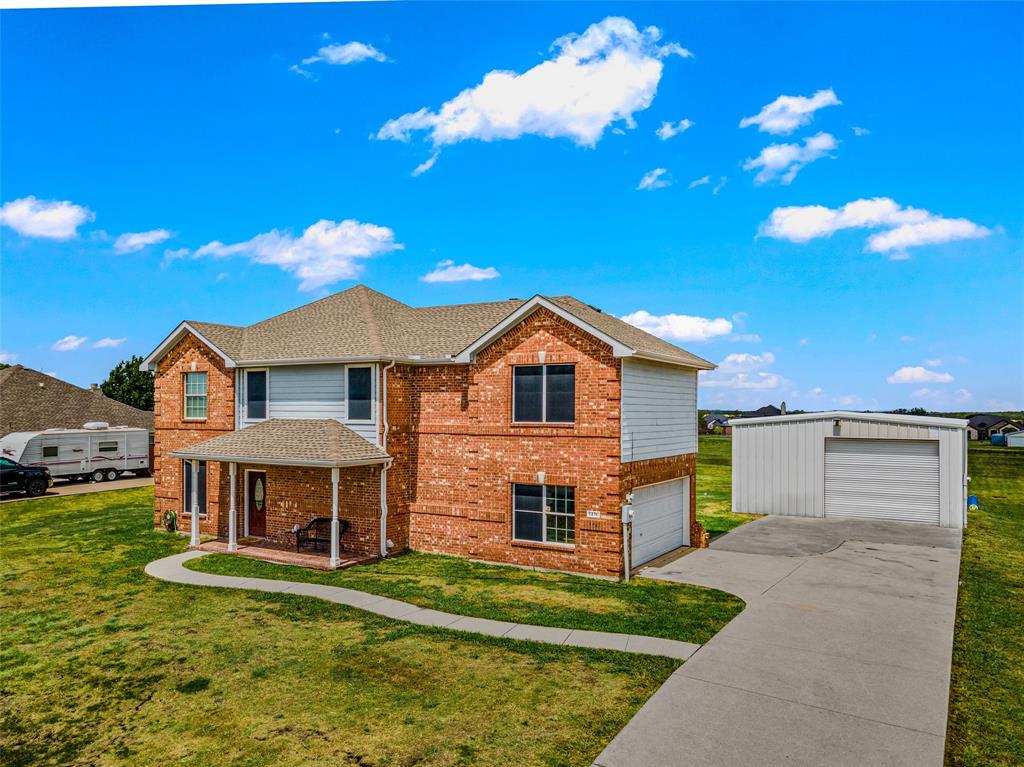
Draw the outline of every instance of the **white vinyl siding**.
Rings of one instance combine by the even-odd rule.
[[[696,403],[697,373],[695,369],[625,358],[622,362],[622,396],[621,440],[622,462],[628,462],[697,452],[697,407]]]
[[[880,519],[940,524],[940,491],[939,450],[938,441],[882,440],[831,438],[825,440],[825,517]]]
[[[268,368],[267,395],[267,418],[296,419],[333,419],[342,423],[374,444],[378,444],[378,365],[372,365],[372,386],[371,419],[351,422],[348,419],[346,391],[346,364],[322,364],[318,365],[291,365]],[[245,420],[245,375],[243,370],[238,377],[239,429],[255,422]],[[364,364],[351,367],[368,367]]]
[[[963,526],[966,465],[965,429],[925,424],[861,420],[851,417],[840,417],[837,435],[832,416],[819,418],[785,418],[748,424],[732,421],[732,487],[733,511],[743,513],[814,517],[825,517],[826,441],[835,437],[865,440],[923,440],[937,442],[939,454],[938,488],[941,526],[958,528]]]

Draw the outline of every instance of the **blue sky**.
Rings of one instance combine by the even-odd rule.
[[[1024,55],[1018,39],[1024,15],[1021,5],[726,4],[370,4],[19,11],[2,12],[1,353],[16,361],[82,385],[101,380],[116,360],[152,349],[182,318],[248,324],[359,282],[417,306],[570,293],[723,365],[701,386],[701,406],[752,406],[784,400],[792,407],[994,409],[1024,406],[1020,291],[1024,269]]]

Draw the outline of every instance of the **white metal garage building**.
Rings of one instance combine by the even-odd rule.
[[[924,523],[960,529],[966,525],[966,489],[967,477],[966,420],[872,413],[830,412],[732,420],[732,509],[740,513],[815,517],[877,519]]]

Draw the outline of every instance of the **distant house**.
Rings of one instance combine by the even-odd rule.
[[[747,411],[740,413],[741,418],[769,417],[785,415],[785,411],[773,405],[770,404],[753,411]]]
[[[968,440],[989,440],[992,434],[1010,434],[1021,430],[1020,426],[1001,416],[989,414],[976,414],[969,419],[967,430]]]
[[[0,370],[0,436],[15,432],[43,431],[52,428],[80,428],[85,422],[102,421],[113,425],[145,428],[151,432],[154,428],[154,413],[140,410],[107,397],[96,387],[84,389],[38,371],[18,365]]]
[[[709,415],[705,420],[705,433],[729,433],[728,416],[722,415]]]

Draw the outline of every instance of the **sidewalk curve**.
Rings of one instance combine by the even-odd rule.
[[[361,591],[328,585],[283,580],[217,575],[190,570],[184,567],[184,562],[208,554],[201,551],[189,551],[150,562],[144,569],[147,574],[160,580],[187,585],[245,589],[273,593],[286,593],[313,597],[424,626],[441,627],[459,631],[560,645],[613,650],[669,657],[686,661],[701,645],[674,640],[639,635],[538,626],[459,615],[421,607],[406,602]]]

